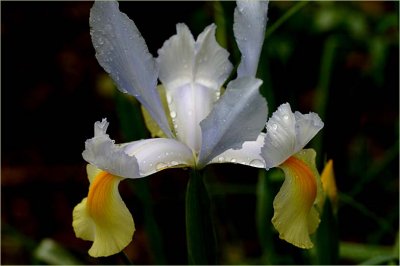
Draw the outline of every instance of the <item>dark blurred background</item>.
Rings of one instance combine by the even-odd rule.
[[[124,262],[118,255],[103,259],[90,259],[86,253],[91,243],[75,238],[72,227],[72,210],[87,194],[88,186],[82,154],[85,140],[93,136],[93,123],[106,117],[110,123],[109,135],[119,143],[150,136],[143,128],[137,102],[107,85],[107,76],[97,62],[89,33],[89,12],[93,2],[21,2],[1,1],[1,211],[2,217],[1,250],[2,264],[23,264],[52,263],[36,253],[43,239],[51,239],[59,249],[83,264],[112,264]],[[369,247],[379,255],[398,246],[399,200],[399,24],[399,5],[397,1],[311,2],[302,6],[275,31],[268,30],[298,3],[294,2],[272,1],[269,6],[267,35],[261,58],[258,76],[264,80],[262,91],[268,100],[270,115],[281,103],[289,102],[294,110],[318,112],[326,125],[311,145],[318,153],[318,169],[322,170],[325,160],[333,159],[340,200],[338,218],[339,238],[344,248],[341,252],[340,263],[358,263],[369,257],[349,255],[351,248]],[[140,181],[125,180],[120,186],[121,194],[134,217],[137,228],[133,241],[125,251],[135,264],[186,264],[184,200],[188,171],[177,169],[167,170]],[[210,189],[214,205],[220,252],[220,262],[224,264],[262,264],[263,251],[255,226],[257,170],[239,165],[217,165],[208,168]],[[240,56],[232,34],[233,2],[151,2],[120,2],[120,9],[134,20],[145,39],[151,53],[156,56],[164,41],[175,33],[175,23],[186,22],[195,37],[209,24],[216,20],[220,30],[226,25],[225,38],[218,36],[231,54],[230,61],[237,65]],[[279,240],[275,232],[276,253],[289,257],[278,263],[310,263],[304,253]],[[155,254],[147,221],[148,214],[154,216],[162,252]],[[282,182],[281,176],[271,183],[271,192],[276,194]],[[143,204],[143,192],[151,199],[150,205]],[[126,124],[131,115],[131,132],[127,133]]]

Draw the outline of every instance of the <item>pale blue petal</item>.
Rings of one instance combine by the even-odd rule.
[[[222,95],[221,99],[217,102],[210,114],[200,124],[202,131],[202,145],[198,164],[200,168],[223,152],[229,149],[240,149],[245,141],[255,141],[259,135],[267,119],[267,103],[265,99],[259,92],[259,87],[262,83],[261,80],[250,77],[244,77],[233,81],[228,84],[226,92]]]
[[[82,154],[83,158],[89,163],[94,165],[98,168],[114,175],[126,178],[136,178],[140,177],[139,172],[139,168],[137,160],[134,156],[129,156],[122,147],[115,145],[113,140],[111,140],[106,132],[109,123],[104,118],[101,122],[96,122],[94,126],[95,136],[85,142],[85,149]]]
[[[135,96],[148,111],[164,132],[171,137],[171,132],[156,88],[158,75],[158,67],[156,61],[149,52],[144,40],[133,21],[128,18],[127,15],[119,11],[118,3],[113,1],[96,1],[93,6],[90,12],[90,21],[92,42],[96,51],[96,57],[101,65],[110,75],[116,83],[121,91]]]
[[[248,0],[237,1],[237,6],[234,12],[234,33],[239,49],[242,54],[241,61],[237,71],[238,77],[247,76],[251,76],[255,77],[257,70],[260,55],[264,39],[267,20],[268,1]]]

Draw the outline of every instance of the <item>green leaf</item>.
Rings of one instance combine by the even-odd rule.
[[[316,235],[317,259],[319,265],[334,265],[338,263],[339,246],[338,231],[337,219],[333,211],[332,204],[328,196],[325,200],[321,217],[321,221]]]
[[[199,265],[197,264],[208,265],[217,263],[216,240],[211,214],[211,206],[208,192],[204,183],[203,177],[198,171],[193,170],[187,186],[186,199],[186,230],[188,254],[189,263]]]

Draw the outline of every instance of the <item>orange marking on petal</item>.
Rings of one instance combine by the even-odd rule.
[[[294,174],[295,182],[300,186],[303,191],[302,196],[306,199],[308,203],[311,207],[316,197],[317,191],[317,186],[315,178],[312,172],[308,166],[301,160],[294,156],[290,156],[280,167],[288,167]]]
[[[107,204],[113,188],[114,182],[116,177],[102,170],[95,178],[89,189],[87,204],[89,213],[93,218],[98,219],[103,216],[104,208]]]

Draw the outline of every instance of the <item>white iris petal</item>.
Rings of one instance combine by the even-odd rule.
[[[177,24],[177,33],[164,43],[163,47],[158,51],[159,55],[158,60],[160,67],[160,79],[166,89],[167,98],[171,116],[178,139],[187,144],[196,153],[198,153],[201,145],[201,132],[199,124],[210,112],[219,96],[219,92],[220,88],[232,69],[232,65],[228,60],[229,53],[224,49],[218,45],[215,39],[215,32],[216,26],[213,24],[207,27],[199,36],[196,42],[185,24]]]
[[[260,55],[262,47],[264,41],[265,31],[267,21],[268,1],[248,0],[243,1],[237,1],[237,6],[234,13],[234,33],[239,49],[242,54],[241,61],[237,71],[238,73],[238,77],[249,76],[255,76],[256,74]]]
[[[199,157],[199,166],[205,165],[214,158],[223,152],[229,149],[238,149],[242,147],[243,142],[256,140],[267,118],[267,101],[260,95],[259,88],[263,81],[250,77],[244,77],[235,80],[229,83],[225,92],[219,101],[217,102],[209,116],[200,123],[202,131],[202,137],[203,141],[201,151]]]
[[[128,155],[122,148],[114,144],[114,141],[110,139],[106,131],[109,124],[105,118],[100,122],[96,122],[94,126],[95,136],[85,142],[85,149],[82,154],[83,158],[88,162],[114,175],[129,178],[135,178],[139,177],[139,166],[136,158]]]
[[[146,44],[144,40],[133,21],[128,18],[126,14],[120,12],[118,3],[114,1],[96,1],[93,6],[90,12],[90,18],[91,34],[93,45],[96,51],[96,57],[101,66],[108,72],[118,86],[121,91],[128,93],[134,96],[142,103],[162,129],[168,136],[172,136],[157,90],[158,66],[154,58],[149,52]]]

